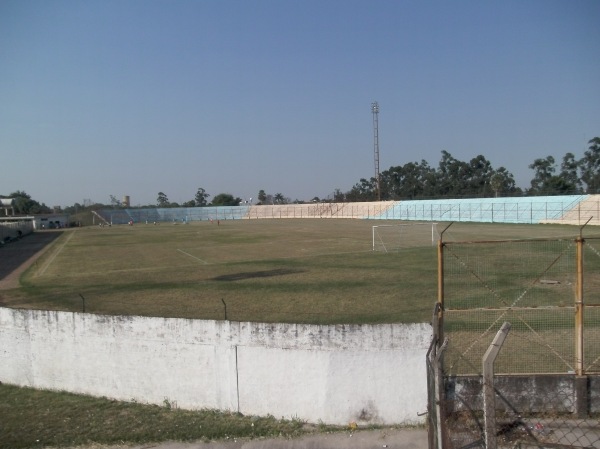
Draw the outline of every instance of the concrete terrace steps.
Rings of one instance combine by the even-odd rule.
[[[415,221],[443,221],[505,223],[555,223],[581,225],[591,218],[590,225],[600,225],[600,195],[565,195],[559,196],[492,198],[385,201],[379,202],[284,204],[286,205],[256,205],[180,208],[106,209],[97,211],[104,219],[115,224],[126,224],[131,218],[135,223],[152,222],[189,222],[196,221],[242,219],[332,218],[373,219]]]
[[[581,226],[588,222],[588,225],[600,225],[600,195],[590,195],[565,212],[563,215],[556,219],[542,221],[542,223],[549,223],[568,224]]]

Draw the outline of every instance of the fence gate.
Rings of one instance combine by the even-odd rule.
[[[567,238],[476,242],[438,242],[438,298],[433,319],[434,335],[427,357],[429,407],[428,416],[430,449],[456,449],[509,447],[600,448],[600,238],[578,236]],[[511,327],[493,361],[491,381],[493,409],[485,413],[484,387],[484,358],[505,322]],[[486,427],[493,438],[486,438]]]

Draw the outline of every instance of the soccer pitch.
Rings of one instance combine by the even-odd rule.
[[[21,288],[3,292],[3,301],[7,306],[118,315],[136,315],[243,321],[313,323],[347,323],[430,322],[437,291],[437,255],[435,246],[429,245],[405,248],[399,251],[386,253],[372,251],[372,226],[398,221],[327,219],[287,219],[283,220],[231,220],[185,224],[137,224],[133,226],[87,227],[65,231],[33,266],[21,277]],[[576,235],[577,227],[553,225],[515,225],[454,223],[447,231],[444,240],[502,239]],[[442,231],[448,224],[440,222],[437,230]]]

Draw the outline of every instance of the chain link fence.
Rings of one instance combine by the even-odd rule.
[[[600,448],[600,238],[579,236],[554,239],[472,242],[440,242],[438,249],[438,301],[434,315],[434,339],[427,358],[429,398],[430,449],[452,449],[509,447]],[[493,350],[499,351],[493,362],[493,378],[490,382],[492,407],[485,404],[484,358]],[[494,341],[503,325],[510,329],[500,347]]]

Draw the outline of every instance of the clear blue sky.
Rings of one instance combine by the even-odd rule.
[[[424,159],[437,168],[443,149],[464,162],[482,153],[495,167],[506,166],[521,187],[528,187],[533,173],[527,166],[537,158],[553,155],[559,162],[567,151],[581,158],[589,139],[600,135],[600,0],[439,1],[335,0],[84,0],[0,0],[0,195],[22,189],[44,204],[68,206],[86,199],[109,204],[111,196],[131,195],[132,204],[154,204],[160,190],[176,203],[192,200],[199,186],[212,196],[225,192],[244,199],[255,198],[260,189],[294,199],[327,198],[336,188],[347,191],[362,178],[374,177],[372,101],[379,101],[380,170]]]

